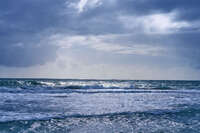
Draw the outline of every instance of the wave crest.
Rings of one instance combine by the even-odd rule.
[[[8,79],[10,80],[0,80],[0,87],[21,88],[36,88],[34,87],[41,88],[49,88],[68,89],[157,89],[161,90],[178,89],[200,89],[200,82],[198,81],[152,81],[128,80],[26,80],[16,80],[12,80]]]

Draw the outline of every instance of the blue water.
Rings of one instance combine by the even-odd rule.
[[[200,81],[165,81],[117,80],[77,80],[29,79],[0,79],[0,133],[84,133],[196,133],[200,132]]]

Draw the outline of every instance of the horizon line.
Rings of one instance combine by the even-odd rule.
[[[103,79],[101,78],[48,78],[44,77],[40,78],[33,78],[29,77],[19,78],[21,77],[12,78],[6,77],[8,78],[4,77],[6,78],[2,77],[0,77],[0,80],[5,79],[10,79],[12,80],[17,79],[21,80],[20,79],[40,80],[105,80],[103,81],[107,80],[108,81],[112,80],[121,81],[119,80],[124,81],[138,81],[136,80],[145,81],[149,81],[147,80],[152,81],[200,81],[200,80],[196,80],[180,79],[118,79],[112,78],[114,79],[110,78]]]

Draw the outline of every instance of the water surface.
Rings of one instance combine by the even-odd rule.
[[[0,132],[3,133],[60,133],[64,132],[79,133],[136,133],[142,132],[159,133],[191,133],[200,132],[200,81],[159,81],[123,80],[76,80],[30,79],[0,79]]]

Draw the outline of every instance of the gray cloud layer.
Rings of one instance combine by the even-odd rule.
[[[200,40],[199,37],[200,33],[199,29],[200,13],[200,1],[196,0],[185,1],[183,0],[167,0],[163,1],[159,0],[101,0],[94,2],[94,0],[89,0],[81,7],[76,5],[80,2],[79,1],[67,0],[22,0],[18,1],[8,0],[1,0],[0,5],[0,65],[11,67],[25,67],[40,64],[44,64],[50,61],[55,61],[57,54],[57,50],[61,47],[53,44],[48,39],[49,36],[56,34],[64,34],[70,36],[75,36],[79,35],[84,36],[108,35],[113,34],[122,35],[127,34],[130,36],[115,38],[111,43],[119,43],[123,46],[132,46],[140,44],[144,44],[153,47],[157,46],[165,48],[167,50],[166,55],[173,59],[177,58],[183,62],[183,65],[186,62],[195,68],[200,68],[199,59],[200,59],[199,44]],[[168,20],[169,25],[156,29],[156,33],[148,33],[144,30],[146,25],[141,25],[141,21],[145,21],[149,16],[156,14],[169,14],[174,12],[174,16]],[[161,57],[158,61],[156,57],[148,57],[146,58],[151,58],[155,60],[155,63],[165,57]],[[111,41],[105,39],[104,42],[108,41],[108,46]],[[187,26],[183,26],[186,22]],[[132,62],[131,61],[130,57],[127,58]],[[128,22],[128,28],[126,25]],[[169,33],[168,31],[173,31]]]

